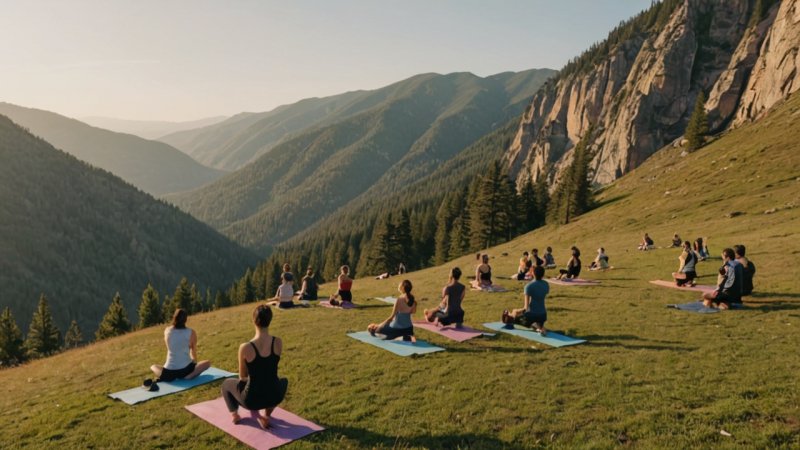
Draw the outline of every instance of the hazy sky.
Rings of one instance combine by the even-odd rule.
[[[368,0],[272,1],[260,0],[192,1],[154,0],[0,0],[0,101],[50,110],[74,117],[97,115],[132,119],[187,120],[246,111],[263,111],[308,97],[329,95],[357,89],[373,89],[419,73],[468,71],[483,76],[500,72],[545,67],[557,69],[592,43],[605,37],[612,27],[650,5],[651,0]]]

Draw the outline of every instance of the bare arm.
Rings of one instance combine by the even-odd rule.
[[[240,380],[246,380],[249,375],[246,362],[246,356],[245,354],[249,346],[245,343],[240,345],[238,354],[239,364],[239,376]]]
[[[380,326],[384,326],[391,322],[393,320],[397,313],[398,305],[397,307],[399,300],[400,302],[400,298],[399,298],[395,300],[395,301],[391,315],[385,320],[382,322]]]
[[[274,351],[276,355],[281,355],[282,351],[282,340],[277,337],[272,338],[275,340],[273,345],[274,347]]]
[[[198,361],[197,354],[197,335],[194,329],[192,329],[192,331],[190,339],[190,356],[193,361]]]
[[[524,295],[524,300],[523,309],[527,311],[529,308],[530,303],[531,301],[531,297],[528,295]]]

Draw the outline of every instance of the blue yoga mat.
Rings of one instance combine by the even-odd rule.
[[[424,341],[418,340],[414,343],[403,341],[391,341],[385,340],[372,336],[366,331],[349,333],[347,335],[357,340],[389,351],[400,356],[408,356],[416,354],[425,354],[446,350],[443,348],[435,346]]]
[[[711,308],[704,306],[702,301],[693,302],[684,304],[673,304],[667,305],[668,308],[672,308],[681,310],[703,314],[717,313],[721,311],[720,309],[716,308]],[[740,304],[732,304],[729,310],[744,309],[744,306]]]
[[[556,347],[561,347],[585,343],[586,341],[559,334],[554,332],[548,331],[546,337],[529,329],[519,327],[515,325],[515,329],[507,329],[503,327],[506,325],[501,322],[484,323],[483,325],[487,328],[497,331],[517,336],[551,346]]]
[[[398,298],[390,296],[388,297],[372,297],[375,299],[385,303],[391,304],[393,305],[397,299]]]
[[[211,367],[195,378],[191,380],[185,380],[181,379],[168,382],[158,382],[159,391],[148,391],[141,387],[132,388],[127,390],[109,394],[109,397],[120,400],[130,405],[140,403],[155,398],[171,394],[185,390],[223,378],[237,375],[217,368]]]

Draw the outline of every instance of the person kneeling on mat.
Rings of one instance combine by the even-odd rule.
[[[457,266],[451,270],[449,284],[443,289],[442,300],[438,308],[430,310],[425,309],[424,314],[427,321],[435,324],[448,325],[455,323],[456,328],[461,328],[464,316],[464,312],[461,306],[466,292],[465,286],[459,282],[462,272]]]
[[[403,280],[398,287],[401,296],[395,300],[394,306],[391,315],[385,320],[379,324],[371,323],[368,327],[368,332],[374,336],[377,334],[382,335],[384,340],[391,340],[401,337],[405,340],[416,341],[414,334],[411,315],[416,312],[416,305],[414,296],[411,294],[412,286],[410,280]]]
[[[197,362],[197,334],[193,329],[185,327],[188,316],[186,310],[178,308],[174,312],[171,325],[164,330],[164,338],[168,351],[166,361],[163,366],[153,364],[150,368],[157,378],[155,382],[164,381],[172,381],[176,379],[193,379],[212,366],[209,360]],[[152,380],[146,379],[143,385],[151,390],[157,390]]]
[[[547,319],[547,314],[545,304],[545,299],[549,291],[549,283],[543,279],[544,275],[544,268],[540,267],[534,267],[534,274],[535,280],[527,284],[524,289],[524,304],[522,309],[515,309],[510,312],[505,309],[502,315],[502,322],[506,324],[506,328],[513,329],[514,323],[532,328],[544,336],[547,332],[544,326]]]
[[[288,379],[278,377],[278,365],[281,358],[282,346],[282,341],[279,337],[270,336],[268,328],[271,322],[273,314],[268,305],[263,304],[256,307],[253,313],[253,321],[255,329],[255,337],[248,342],[241,344],[238,351],[239,371],[239,379],[229,378],[222,383],[221,392],[228,409],[232,416],[233,423],[237,424],[242,420],[237,411],[240,406],[252,411],[264,410],[264,416],[258,414],[257,419],[262,428],[267,429],[269,425],[270,416],[277,405],[283,401],[288,388]]]
[[[672,274],[677,286],[682,286],[686,285],[691,286],[695,286],[695,279],[697,278],[696,269],[696,264],[698,260],[698,256],[692,249],[691,244],[688,240],[683,243],[683,250],[679,258],[680,265],[678,271]]]

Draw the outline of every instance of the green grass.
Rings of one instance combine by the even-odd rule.
[[[292,448],[612,448],[624,444],[636,448],[796,448],[800,443],[800,356],[800,287],[797,260],[800,249],[800,208],[784,206],[800,202],[800,158],[798,151],[800,95],[761,122],[734,132],[694,154],[680,158],[678,149],[667,149],[601,193],[605,205],[567,226],[541,229],[489,251],[496,274],[512,274],[521,251],[552,245],[558,262],[565,263],[569,245],[581,246],[587,266],[595,247],[605,246],[616,270],[585,275],[603,281],[599,287],[552,287],[548,302],[550,328],[589,340],[585,345],[554,349],[505,334],[458,344],[420,329],[418,336],[448,350],[418,358],[401,358],[344,336],[347,331],[360,330],[389,314],[389,306],[365,298],[394,294],[398,280],[356,280],[354,293],[365,308],[346,312],[321,308],[277,312],[272,331],[285,340],[281,372],[291,383],[284,407],[326,427],[327,431],[297,442]],[[182,406],[219,396],[219,382],[131,407],[107,398],[105,394],[137,385],[147,374],[147,366],[164,358],[161,327],[155,327],[1,372],[0,446],[85,448],[152,447],[233,448],[239,442],[188,413]],[[678,252],[669,248],[643,253],[634,249],[645,230],[663,246],[677,230],[685,239],[708,235],[715,256],[724,246],[743,243],[758,266],[755,296],[747,299],[748,309],[705,316],[667,309],[665,304],[692,301],[698,294],[656,287],[646,281],[666,277],[677,267]],[[191,317],[189,325],[198,331],[200,356],[224,369],[236,371],[236,346],[252,336],[249,305]],[[510,292],[498,294],[468,293],[465,303],[468,325],[498,320],[502,309],[521,305],[521,283],[504,280]],[[409,274],[423,307],[432,307],[452,265],[472,271],[472,255],[443,266]],[[719,259],[699,264],[700,283],[713,284]],[[724,217],[733,210],[745,213],[733,218]],[[762,214],[773,207],[785,207],[773,214]]]

